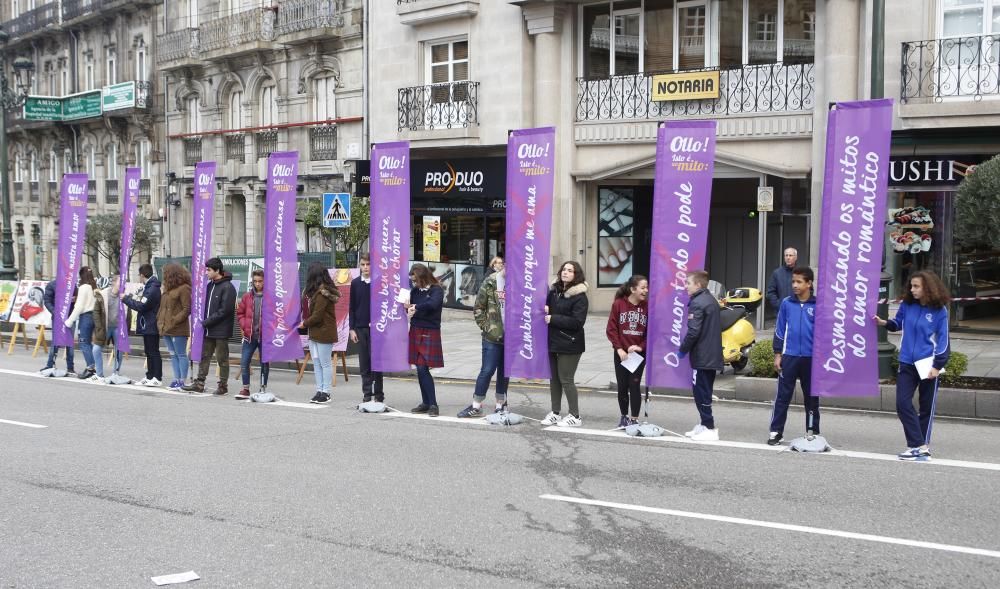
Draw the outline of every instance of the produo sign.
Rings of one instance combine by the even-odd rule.
[[[411,198],[443,198],[466,197],[496,199],[503,199],[506,192],[506,157],[486,157],[482,158],[469,158],[410,160]],[[370,192],[370,160],[359,160],[356,166],[355,184],[356,196],[368,196]]]

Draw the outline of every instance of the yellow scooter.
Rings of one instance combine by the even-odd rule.
[[[760,289],[745,287],[740,287],[728,290],[719,302],[721,307],[720,316],[722,335],[723,356],[724,362],[731,365],[737,372],[742,370],[748,365],[750,349],[755,342],[755,330],[753,324],[747,319],[748,315],[759,307],[763,298]]]

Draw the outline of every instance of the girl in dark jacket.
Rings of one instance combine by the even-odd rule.
[[[611,310],[606,329],[606,334],[613,347],[613,358],[618,388],[618,399],[621,415],[618,427],[623,428],[638,422],[641,399],[640,383],[645,366],[644,360],[633,373],[621,365],[631,352],[645,354],[648,311],[647,310],[648,282],[645,276],[633,275],[617,292]],[[631,413],[628,412],[631,402]]]
[[[558,279],[551,286],[547,299],[545,320],[548,325],[548,340],[551,375],[550,379],[551,411],[541,422],[543,426],[556,425],[566,427],[577,427],[582,425],[578,405],[578,394],[574,376],[581,357],[585,350],[584,328],[589,305],[586,293],[588,288],[582,267],[576,261],[567,261],[560,268]],[[563,392],[568,400],[569,413],[560,419],[561,403]]]
[[[310,357],[313,361],[317,391],[310,402],[320,404],[329,402],[333,376],[332,353],[333,344],[338,340],[335,306],[339,298],[340,294],[327,269],[321,263],[315,262],[310,265],[303,294],[303,325],[308,331]]]
[[[160,308],[157,317],[158,330],[163,339],[170,354],[173,377],[169,389],[180,390],[186,383],[190,364],[187,350],[190,333],[189,321],[191,309],[191,275],[185,267],[174,263],[165,265],[163,272],[163,282]]]
[[[418,406],[412,409],[412,413],[425,413],[432,417],[437,417],[439,413],[434,382],[429,368],[444,367],[441,340],[441,315],[444,299],[444,291],[427,266],[418,263],[411,268],[409,276],[412,284],[409,302],[405,304],[410,321],[409,340],[409,363],[416,366],[422,401]]]

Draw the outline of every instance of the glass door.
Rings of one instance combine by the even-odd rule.
[[[675,69],[679,70],[694,69],[700,69],[708,66],[709,53],[706,49],[707,41],[711,38],[710,29],[709,9],[707,0],[692,0],[679,2],[675,11],[675,28],[677,32],[674,51],[675,59]]]

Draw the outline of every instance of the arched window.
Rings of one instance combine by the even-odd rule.
[[[243,127],[242,118],[242,92],[238,91],[233,91],[230,95],[229,101],[228,122],[228,129],[239,129]]]
[[[106,155],[105,172],[105,177],[110,180],[115,180],[118,178],[117,171],[118,148],[116,143],[113,142],[108,144]]]
[[[190,133],[196,133],[201,131],[201,124],[200,101],[198,95],[192,95],[186,99],[187,123],[187,131]]]
[[[259,126],[269,126],[275,124],[277,120],[276,91],[275,86],[271,85],[263,88],[261,92]]]
[[[313,96],[313,112],[314,120],[319,121],[332,120],[336,118],[336,79],[331,76],[314,79],[312,84]]]

